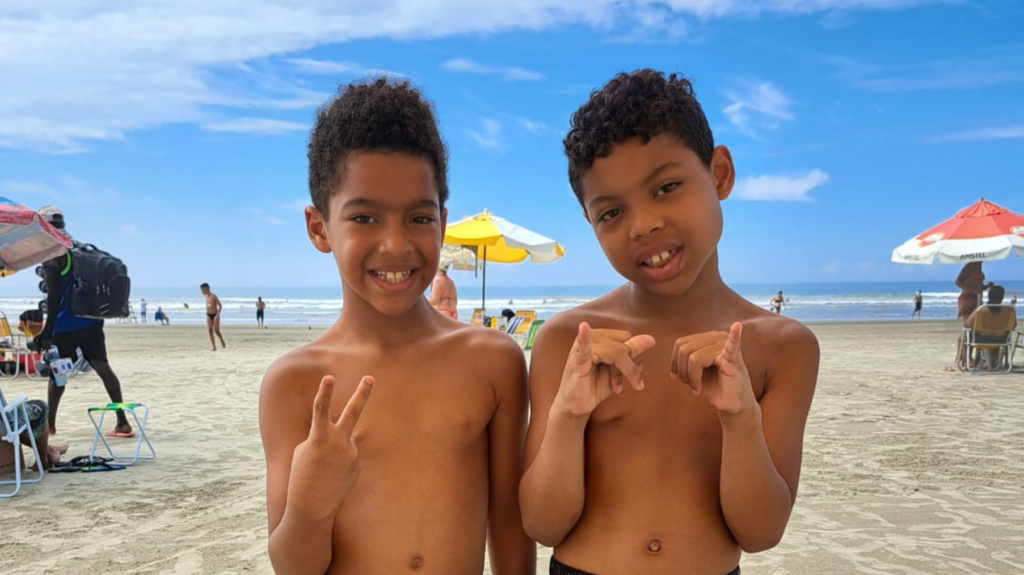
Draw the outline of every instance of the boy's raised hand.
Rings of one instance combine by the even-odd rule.
[[[352,488],[359,474],[360,468],[357,448],[352,438],[354,429],[370,395],[375,380],[369,376],[364,376],[345,407],[338,421],[332,422],[329,414],[335,381],[332,376],[324,376],[314,401],[309,437],[295,448],[289,481],[287,504],[290,510],[312,520],[325,519],[333,515]]]
[[[619,330],[593,329],[585,322],[580,324],[578,334],[568,357],[554,405],[563,412],[576,417],[589,416],[597,406],[613,393],[621,393],[624,388],[624,380],[628,380],[631,386],[638,391],[643,389],[642,368],[639,359],[642,354],[655,346],[655,339],[649,335],[632,336],[629,332]]]
[[[735,322],[728,332],[708,332],[680,338],[676,341],[671,360],[670,372],[672,377],[691,387],[694,393],[702,397],[722,414],[736,414],[750,408],[756,403],[747,369],[743,360],[741,350],[742,324]]]

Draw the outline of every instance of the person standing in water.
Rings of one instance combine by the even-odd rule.
[[[919,321],[921,318],[921,314],[923,306],[923,295],[921,290],[918,290],[913,299],[914,305],[914,310],[911,315],[912,320],[916,316]]]

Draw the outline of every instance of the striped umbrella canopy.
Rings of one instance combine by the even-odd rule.
[[[565,249],[554,240],[522,227],[485,211],[447,227],[444,239],[445,247],[442,251],[457,269],[467,269],[471,257],[473,262],[482,262],[482,307],[486,308],[486,263],[520,263],[529,259],[531,263],[552,263],[564,257]]]
[[[70,237],[54,227],[35,211],[0,196],[0,267],[16,271],[24,269],[64,254],[72,245]]]
[[[1024,216],[981,198],[978,202],[959,211],[951,218],[911,238],[893,251],[891,261],[898,263],[929,265],[937,261],[944,264],[961,264],[973,261],[987,261],[1007,259],[1011,253],[1018,257],[1024,256]]]

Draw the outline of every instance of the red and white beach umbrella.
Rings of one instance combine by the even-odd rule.
[[[1015,213],[982,198],[975,204],[961,210],[953,217],[909,240],[894,250],[891,258],[893,262],[912,264],[931,264],[938,258],[939,263],[960,264],[972,261],[986,261],[1007,259],[1012,252],[1018,257],[1024,256],[1024,215]]]
[[[0,267],[15,271],[24,269],[62,255],[72,247],[71,239],[40,216],[37,212],[0,196]]]

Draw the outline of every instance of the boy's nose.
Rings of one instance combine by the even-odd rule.
[[[403,254],[410,250],[410,243],[404,229],[400,226],[389,226],[385,233],[380,245],[382,253]]]
[[[634,216],[631,223],[631,237],[634,239],[641,239],[663,229],[664,225],[664,219],[663,214],[659,206],[652,206],[645,209],[634,210]]]

